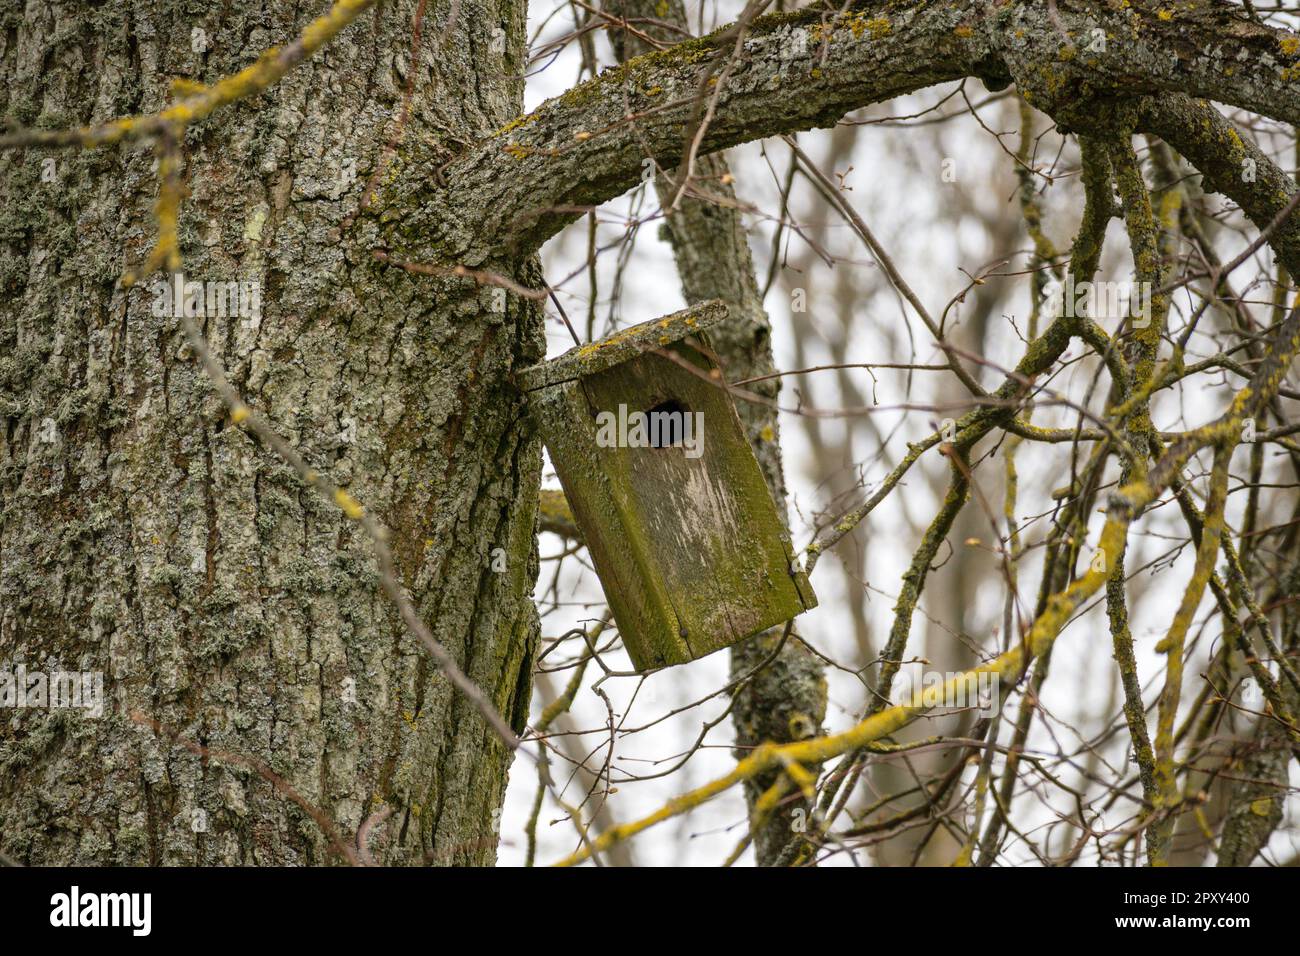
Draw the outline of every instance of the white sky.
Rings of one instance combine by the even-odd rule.
[[[963,272],[1022,249],[994,247],[982,217],[958,214],[957,190],[988,216],[1019,217],[1008,158],[989,133],[966,116],[934,128],[868,127],[860,131],[850,163],[838,163],[848,195],[933,314],[967,284]],[[797,631],[824,655],[848,665],[860,666],[846,602],[865,600],[877,648],[887,635],[900,578],[935,508],[946,465],[930,454],[852,537],[865,554],[870,595],[847,593],[833,554],[823,557],[812,580],[821,605],[798,619]],[[811,305],[807,314],[793,314],[781,282],[774,284],[765,304],[773,321],[777,368],[794,368],[793,322],[812,323],[820,337],[851,336],[853,361],[907,361],[899,349],[904,318],[888,285],[850,230],[832,220],[833,248],[863,290],[861,311],[846,329],[837,314],[816,308],[819,290],[830,290],[835,274],[825,266],[805,276]],[[1057,643],[1043,705],[1057,718],[1055,745],[1039,720],[1030,744],[1051,753],[1078,743],[1059,733],[1066,723],[1092,736],[1116,724],[1116,675],[1104,613],[1094,611],[1069,625]],[[739,788],[689,814],[648,831],[632,843],[638,864],[717,865],[744,833],[745,811]],[[629,712],[637,678],[613,677],[600,685],[615,712],[637,727],[726,684],[726,653],[654,674]],[[616,313],[620,327],[669,313],[684,306],[670,250],[650,222],[638,234]],[[1191,554],[1182,553],[1170,568],[1130,583],[1132,626],[1149,704],[1163,679],[1162,661],[1152,649],[1168,624],[1190,570]],[[683,768],[663,778],[624,784],[609,799],[615,819],[624,823],[652,811],[664,801],[731,769],[733,728],[724,720]],[[875,412],[875,433],[858,417],[826,423],[827,435],[851,435],[855,459],[870,483],[881,479],[906,451],[906,443],[934,432],[934,412]],[[644,774],[670,767],[726,702],[717,698],[648,730],[616,739],[614,766]],[[811,540],[813,516],[828,504],[822,485],[828,475],[814,473],[807,432],[796,416],[784,415],[781,425],[795,549]],[[1019,462],[1021,517],[1046,512],[1048,492],[1067,481],[1068,449],[1021,448]],[[553,638],[603,607],[597,579],[570,558],[560,581],[564,609],[543,619],[543,636]],[[524,859],[523,829],[533,802],[537,775],[520,759],[512,773],[502,828],[501,863],[514,866]],[[1227,385],[1162,396],[1155,409],[1158,427],[1173,430],[1196,425],[1217,414],[1231,393]],[[778,187],[756,143],[728,153],[740,198],[771,214],[778,208]],[[584,265],[587,239],[585,219],[557,237],[544,250],[545,275],[553,285]],[[1080,190],[1071,179],[1047,192],[1048,229],[1059,248],[1067,249],[1078,219]],[[1186,536],[1175,509],[1166,509],[1130,538],[1129,573],[1171,546],[1150,532]],[[988,578],[971,616],[991,630],[970,634],[985,649],[995,650],[1003,596],[995,557],[986,551]],[[580,63],[572,44],[550,65],[528,79],[527,108],[572,86]],[[538,829],[538,864],[552,861],[575,849],[575,831],[548,796]],[[850,726],[865,700],[858,682],[832,669],[826,728],[836,732]],[[631,193],[602,207],[601,244],[615,240],[633,202],[646,214],[657,208],[652,192]],[[593,666],[572,710],[572,726],[599,731],[609,718],[605,703],[590,687],[598,672]],[[1202,633],[1186,672],[1184,703],[1200,691],[1202,665],[1221,636],[1217,621]],[[1126,281],[1132,268],[1121,223],[1115,221],[1108,238],[1104,277]],[[985,358],[1004,366],[1014,363],[1024,345],[1006,319],[989,335],[996,348]],[[831,380],[812,375],[798,381],[807,404],[832,408],[846,404]],[[586,276],[580,275],[559,290],[566,310],[581,330],[588,308]],[[760,278],[768,268],[772,222],[751,216],[751,244]],[[1022,334],[1029,295],[1027,280],[1006,281],[1002,311],[1016,317]],[[951,86],[874,108],[861,115],[907,114],[935,103]],[[1004,142],[1015,149],[1014,111],[1009,100],[980,110],[986,125],[1013,133]],[[976,473],[997,510],[1001,508],[1000,455]],[[943,361],[923,326],[909,311],[918,362]],[[568,671],[550,675],[534,694],[533,719],[568,681]],[[900,375],[877,371],[880,404],[903,401]],[[1041,551],[1022,566],[1020,592],[1033,609]],[[1078,397],[1088,382],[1082,362],[1052,383],[1059,390]],[[829,130],[800,134],[800,144],[816,159],[827,154]],[[608,736],[598,732],[581,738],[596,767],[607,757]],[[573,345],[559,320],[547,324],[551,357]],[[608,296],[616,270],[615,252],[599,258],[601,297]],[[1105,752],[1110,768],[1122,768],[1127,733],[1121,729]],[[1039,425],[1074,424],[1064,409],[1044,408],[1034,414]],[[552,39],[573,28],[570,12],[552,18],[542,35]],[[1052,815],[1031,796],[1020,821],[1049,822]],[[931,401],[933,376],[918,375],[911,400]],[[796,193],[795,216],[826,215],[810,206],[807,187]],[[1061,144],[1051,132],[1040,142],[1039,159],[1049,163]],[[942,183],[939,165],[948,156],[957,160],[958,182]],[[1293,835],[1279,835],[1274,844],[1282,858],[1300,850]],[[730,2],[720,20],[709,3],[706,22],[728,22],[741,4]],[[610,302],[598,302],[597,337],[606,333]],[[565,550],[561,540],[543,535],[543,557]],[[772,165],[784,174],[788,152],[772,144]],[[1022,531],[1028,540],[1039,541],[1047,528],[1042,520]],[[631,669],[621,652],[604,658],[611,670]],[[549,585],[555,564],[544,562],[537,596]],[[1073,170],[1078,158],[1071,143],[1059,166]],[[530,29],[538,30],[545,7],[535,3]],[[988,95],[976,82],[966,90],[975,103]],[[1052,803],[1066,814],[1074,807],[1058,793]],[[1295,798],[1280,833],[1297,822]],[[870,397],[873,383],[863,371],[858,386]],[[565,799],[579,801],[584,789],[575,782]],[[1012,844],[1007,859],[1033,860]],[[603,35],[598,41],[604,62],[613,62]],[[1232,236],[1219,246],[1230,255],[1239,247]],[[796,396],[788,383],[780,402],[793,405]],[[1231,498],[1230,518],[1244,503],[1244,494]],[[874,434],[888,434],[898,431],[883,450]],[[986,369],[985,383],[1001,381],[1000,373]],[[566,780],[567,767],[552,764],[557,779]],[[559,487],[548,465],[544,486]],[[920,634],[925,616],[917,612],[914,634]],[[1013,717],[1019,694],[1003,713]]]

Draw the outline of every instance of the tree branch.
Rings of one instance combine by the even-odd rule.
[[[739,59],[716,103],[699,151],[704,154],[763,137],[834,124],[848,111],[971,75],[998,89],[1014,80],[1028,100],[1063,123],[1084,122],[1097,98],[1128,99],[1158,91],[1207,97],[1290,122],[1300,122],[1300,39],[1242,18],[1232,7],[1161,7],[1147,0],[1112,11],[1080,0],[1059,4],[1059,29],[1041,4],[997,4],[975,0],[923,5],[912,0],[859,0],[838,13],[822,8],[767,15],[751,22]],[[735,36],[727,29],[641,56],[578,86],[508,124],[442,169],[439,183],[415,182],[399,187],[386,218],[401,225],[393,239],[432,236],[473,267],[500,251],[527,254],[591,207],[625,192],[649,169],[675,167],[685,154],[684,133],[698,105],[701,75]],[[482,208],[483,219],[458,235],[448,209]]]

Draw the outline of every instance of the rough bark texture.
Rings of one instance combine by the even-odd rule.
[[[438,230],[444,204],[457,204],[462,193],[489,199],[487,230],[519,249],[533,248],[581,213],[583,204],[600,202],[618,195],[639,180],[644,157],[653,156],[662,168],[675,169],[683,155],[683,127],[695,113],[702,71],[721,50],[729,53],[736,41],[720,32],[636,58],[552,100],[504,128],[448,167],[454,184],[443,196],[431,196],[426,215],[415,224],[421,229]],[[701,154],[782,132],[832,125],[849,110],[970,74],[987,46],[971,30],[956,31],[972,14],[976,4],[922,5],[893,2],[857,4],[846,17],[837,19],[815,10],[769,15],[753,21],[744,42],[742,63],[726,83],[701,148]]]
[[[352,838],[361,821],[385,805],[394,811],[372,840],[380,861],[491,862],[509,754],[416,646],[379,590],[371,546],[358,530],[229,420],[170,317],[153,316],[151,289],[120,290],[117,276],[144,258],[154,233],[151,152],[142,146],[80,153],[7,152],[0,165],[0,663],[104,672],[108,711],[100,721],[65,711],[18,710],[0,726],[0,826],[7,853],[24,863],[322,863],[330,854],[319,827],[253,770],[197,755],[129,719],[132,708],[175,728],[186,741],[263,761]],[[364,217],[340,235],[388,138],[410,61],[413,0],[378,7],[271,92],[222,112],[186,137],[188,198],[180,224],[187,279],[261,281],[262,319],[207,318],[203,329],[243,394],[318,467],[352,490],[389,528],[402,578],[434,632],[518,728],[526,717],[535,614],[527,595],[536,573],[533,532],[540,452],[507,374],[540,357],[539,311],[513,297],[500,302],[466,280],[429,281],[374,262],[375,229]],[[64,127],[161,107],[171,76],[210,82],[293,37],[321,10],[240,0],[203,10],[170,0],[102,4],[59,2],[8,9],[0,33],[0,83],[4,117],[23,126]],[[524,3],[466,2],[443,49],[434,46],[450,4],[430,3],[406,142],[436,159],[502,125],[520,105]],[[507,550],[508,570],[493,574],[488,558],[496,546]],[[40,181],[47,154],[57,162],[55,182]],[[193,52],[193,29],[206,30],[208,51]],[[505,30],[505,54],[492,51],[491,30]],[[382,179],[412,173],[399,156]]]
[[[1285,732],[1270,715],[1260,719],[1244,760],[1230,772],[1241,775],[1231,791],[1218,850],[1217,865],[1221,867],[1248,866],[1265,846],[1282,820],[1285,800],[1288,793],[1288,770],[1292,755],[1292,748]],[[1294,708],[1300,700],[1300,695],[1290,693],[1287,703]]]
[[[1291,791],[1289,774],[1294,748],[1282,724],[1266,708],[1266,713],[1259,718],[1243,759],[1229,771],[1234,778],[1224,813],[1224,823],[1217,854],[1217,864],[1221,867],[1249,866],[1267,845],[1274,832],[1282,822],[1286,800]],[[1292,616],[1283,630],[1283,646],[1293,661],[1300,643],[1300,621]],[[1300,594],[1300,566],[1296,566],[1279,585],[1282,594]],[[1293,715],[1300,707],[1300,693],[1284,679],[1280,684],[1286,704]],[[1257,710],[1259,701],[1245,700],[1246,706]]]

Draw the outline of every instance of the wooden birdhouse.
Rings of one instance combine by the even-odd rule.
[[[713,302],[617,332],[523,372],[516,381],[524,388],[634,666],[640,671],[690,661],[786,621],[817,604],[809,582],[795,563],[792,547],[704,333],[727,316],[725,305]]]

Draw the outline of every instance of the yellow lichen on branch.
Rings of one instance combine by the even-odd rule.
[[[179,208],[184,194],[180,145],[188,126],[211,115],[217,109],[265,91],[328,43],[376,0],[337,0],[328,12],[310,23],[298,39],[286,46],[267,49],[252,65],[209,86],[186,80],[174,81],[172,91],[183,97],[179,102],[156,113],[118,118],[110,122],[67,130],[21,130],[0,137],[0,150],[28,147],[98,147],[151,136],[158,140],[159,197],[155,207],[158,229],[157,241],[143,264],[124,273],[121,284],[128,287],[160,268],[176,273],[181,267],[178,239]]]
[[[154,246],[146,260],[138,269],[132,269],[122,276],[122,286],[133,286],[139,279],[161,268],[173,273],[182,269],[178,238],[180,206],[185,193],[182,177],[182,160],[179,143],[180,131],[176,133],[166,132],[160,134],[158,144],[158,158],[159,194],[155,209],[158,226],[158,234]]]
[[[646,817],[606,830],[597,840],[556,863],[559,867],[573,865],[662,822],[688,812],[742,782],[774,770],[826,762],[895,733],[913,719],[956,697],[956,691],[984,672],[1009,683],[1019,680],[1030,659],[1044,655],[1075,612],[1107,582],[1125,552],[1129,525],[1175,481],[1191,456],[1205,447],[1229,448],[1234,444],[1243,419],[1268,403],[1277,393],[1287,370],[1300,351],[1300,311],[1297,307],[1278,328],[1268,357],[1245,387],[1235,394],[1228,410],[1212,422],[1183,434],[1161,457],[1149,473],[1112,493],[1098,545],[1102,560],[1094,561],[1089,571],[1049,599],[1023,641],[990,662],[953,677],[941,685],[928,687],[909,702],[879,711],[840,733],[782,745],[765,744],[739,762],[729,773],[671,800]]]
[[[1225,525],[1224,514],[1228,484],[1228,470],[1233,442],[1229,441],[1219,446],[1214,459],[1201,539],[1196,555],[1194,569],[1174,618],[1165,636],[1156,646],[1156,651],[1165,654],[1167,659],[1165,683],[1158,702],[1157,731],[1155,741],[1156,817],[1150,841],[1150,863],[1154,866],[1165,865],[1175,817],[1173,811],[1179,799],[1174,756],[1175,742],[1175,722],[1182,686],[1184,644],[1187,633],[1213,572]]]
[[[217,109],[266,90],[315,53],[373,4],[376,0],[338,0],[328,12],[309,24],[298,39],[286,46],[267,49],[252,65],[209,86],[199,87],[193,84],[181,88],[191,92],[180,102],[157,113],[116,119],[106,123],[69,130],[49,131],[24,130],[0,137],[0,149],[28,146],[66,147],[73,146],[99,146],[176,131],[205,118]]]

